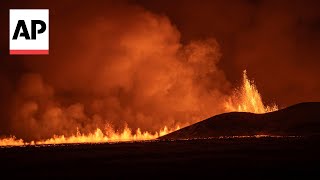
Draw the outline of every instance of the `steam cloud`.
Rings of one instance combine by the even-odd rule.
[[[122,5],[120,6],[113,6],[102,15],[93,15],[88,20],[84,20],[64,34],[59,34],[65,42],[53,40],[53,45],[50,52],[50,59],[44,62],[29,59],[25,60],[25,65],[30,69],[30,73],[24,74],[19,81],[13,105],[12,127],[16,136],[26,138],[47,138],[55,134],[71,135],[77,128],[82,132],[90,132],[97,128],[103,128],[108,124],[120,131],[126,125],[134,130],[138,128],[153,132],[165,126],[174,127],[178,125],[183,126],[224,111],[223,102],[230,86],[223,73],[217,66],[221,56],[218,43],[213,39],[193,41],[185,45],[181,44],[179,32],[167,17],[154,14],[138,7]],[[53,22],[53,31],[61,32]]]

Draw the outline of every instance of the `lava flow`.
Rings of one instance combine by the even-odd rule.
[[[13,146],[32,145],[55,144],[81,143],[95,143],[110,142],[133,141],[151,140],[167,134],[181,128],[177,127],[174,129],[169,129],[166,127],[153,134],[148,132],[143,132],[139,129],[134,133],[132,133],[132,130],[126,127],[123,131],[119,133],[110,128],[106,128],[104,133],[99,127],[93,133],[85,134],[80,133],[77,129],[77,134],[67,137],[63,135],[59,136],[55,135],[51,138],[44,140],[37,141],[25,142],[21,139],[17,139],[13,136],[9,138],[5,138],[0,140],[0,146]]]
[[[78,129],[75,135],[67,137],[63,135],[55,135],[51,138],[43,140],[37,141],[25,142],[21,139],[16,139],[14,135],[8,138],[4,138],[0,140],[0,146],[14,146],[31,145],[54,144],[81,143],[97,143],[110,142],[133,141],[152,140],[172,132],[176,130],[180,129],[180,127],[169,128],[165,127],[157,132],[151,133],[147,131],[143,132],[138,128],[136,132],[132,132],[131,128],[125,127],[122,132],[115,132],[113,128],[108,127],[104,131],[98,128],[92,133],[86,134],[81,133]],[[253,81],[249,80],[245,70],[243,73],[243,81],[241,87],[234,92],[225,102],[225,112],[235,111],[248,112],[259,113],[263,113],[270,112],[278,110],[277,105],[267,106],[263,104],[261,96],[256,87]]]

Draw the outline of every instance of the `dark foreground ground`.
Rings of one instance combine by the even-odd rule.
[[[108,178],[145,179],[155,179],[164,178],[169,179],[195,176],[197,178],[209,177],[223,179],[220,177],[233,177],[235,178],[246,177],[257,179],[276,179],[283,177],[311,178],[315,176],[319,177],[320,171],[320,144],[319,138],[303,138],[242,138],[220,139],[168,141],[142,142],[109,144],[88,144],[44,146],[10,147],[0,148],[0,161],[1,165],[0,170],[1,177],[26,176],[70,176],[89,177],[104,176]]]

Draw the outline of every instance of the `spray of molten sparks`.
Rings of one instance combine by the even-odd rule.
[[[263,104],[262,98],[255,85],[253,80],[248,79],[246,70],[244,70],[243,73],[243,79],[242,86],[238,89],[236,89],[231,97],[226,101],[225,106],[226,111],[229,112],[233,111],[244,112],[261,113],[265,113],[274,111],[278,110],[278,106],[277,105],[273,105],[269,106]]]
[[[130,141],[134,141],[151,140],[167,134],[179,129],[180,127],[173,128],[169,128],[165,127],[157,132],[153,133],[147,132],[142,132],[138,128],[136,132],[132,132],[131,128],[125,127],[122,132],[115,132],[112,128],[108,126],[104,131],[98,128],[92,133],[87,134],[83,134],[77,130],[77,134],[67,137],[63,135],[59,136],[55,135],[51,138],[44,140],[37,141],[25,142],[21,139],[16,139],[14,136],[7,138],[0,139],[0,146],[17,146],[30,145],[53,144],[81,143],[96,143],[111,142]],[[260,94],[257,89],[253,81],[248,79],[246,71],[243,71],[243,82],[240,88],[235,90],[235,91],[227,100],[224,105],[227,112],[230,111],[250,112],[257,113],[264,113],[278,110],[278,107],[276,105],[268,106],[264,105]]]

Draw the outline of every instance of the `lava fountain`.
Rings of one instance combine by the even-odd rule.
[[[274,111],[278,110],[278,106],[274,104],[269,106],[264,104],[262,100],[261,94],[259,93],[257,88],[253,80],[248,79],[246,70],[244,70],[243,73],[243,79],[242,86],[238,89],[236,89],[232,95],[231,95],[225,103],[225,108],[227,112],[235,111],[242,112],[263,113],[271,112]]]

